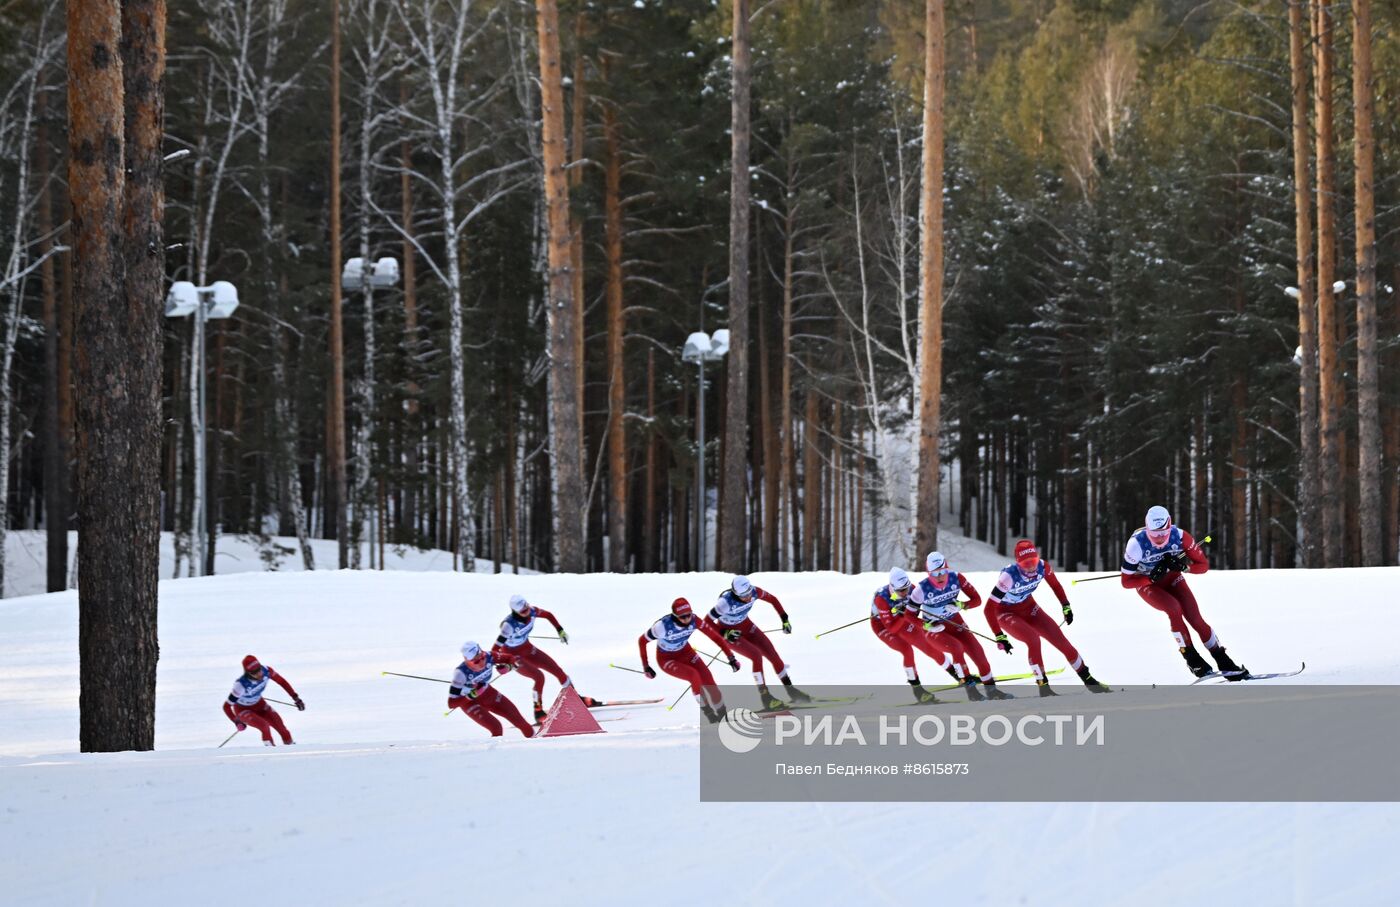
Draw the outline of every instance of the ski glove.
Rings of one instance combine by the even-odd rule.
[[[1012,645],[1005,633],[999,633],[996,637],[997,647],[1007,654],[1012,654]]]
[[[1070,604],[1066,603],[1062,605],[1062,612],[1064,616],[1064,624],[1069,625],[1073,623],[1074,616]]]
[[[560,640],[563,644],[567,645],[569,641],[569,637],[567,633],[561,628],[557,631]]]
[[[244,722],[240,721],[234,721],[238,732],[246,730],[247,726]]]
[[[1165,576],[1172,568],[1171,559],[1164,557],[1156,563],[1148,575],[1149,579],[1154,582]]]
[[[930,633],[943,631],[943,621],[939,620],[928,620],[923,623],[922,626],[925,631]]]
[[[649,679],[653,679],[657,676],[655,670],[648,664],[643,664],[643,674]]]
[[[1181,572],[1188,572],[1192,563],[1191,558],[1184,551],[1170,556],[1171,569]]]
[[[298,711],[305,711],[305,705],[303,701],[298,697],[294,697],[294,704]]]
[[[733,642],[738,641],[742,635],[742,630],[736,628],[734,629],[726,630],[723,635],[723,636],[726,641]]]
[[[733,672],[737,672],[740,671],[740,664],[737,658],[731,655],[728,659],[728,664]]]
[[[513,663],[499,662],[496,665],[496,669],[498,673],[503,675],[513,670]]]
[[[785,615],[782,620],[782,630],[784,634],[790,635],[792,632],[792,627],[788,618]]]

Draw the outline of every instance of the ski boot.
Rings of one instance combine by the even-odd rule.
[[[1112,692],[1110,688],[1095,679],[1090,672],[1087,665],[1082,665],[1077,671],[1078,676],[1091,693],[1107,693]]]
[[[1042,698],[1054,697],[1059,695],[1051,688],[1048,679],[1037,679],[1038,694]]]
[[[720,717],[716,711],[707,704],[702,704],[700,707],[702,714],[709,723],[714,724],[718,723]]]
[[[983,681],[984,693],[985,697],[990,700],[1008,700],[1015,697],[999,689],[996,685],[995,680]]]
[[[774,696],[766,685],[761,685],[757,688],[761,704],[761,709],[770,711],[784,708],[788,703]]]
[[[783,683],[786,691],[793,702],[802,703],[807,703],[812,701],[812,697],[808,694],[795,687],[789,679],[783,677]]]
[[[1189,645],[1180,648],[1180,652],[1186,662],[1191,673],[1198,678],[1202,677],[1212,672],[1211,666],[1199,653],[1194,646]]]
[[[716,717],[714,723],[718,723],[727,719],[727,708],[722,702],[712,710]]]
[[[932,704],[940,702],[933,693],[924,688],[918,681],[909,681],[917,704]]]
[[[1209,650],[1226,680],[1232,682],[1245,680],[1250,676],[1247,668],[1234,662],[1226,652],[1223,646],[1216,646]]]
[[[987,697],[977,688],[977,678],[968,675],[961,683],[967,695],[969,702],[979,702],[984,701]]]
[[[535,724],[542,724],[549,713],[539,705],[535,705],[534,710]]]
[[[597,700],[592,697],[580,695],[580,699],[586,708],[595,708],[605,706],[604,702]]]

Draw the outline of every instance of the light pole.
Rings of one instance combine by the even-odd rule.
[[[706,546],[705,532],[706,524],[705,460],[704,367],[707,362],[720,360],[729,351],[729,331],[725,329],[716,330],[713,339],[703,331],[694,332],[686,339],[682,352],[682,361],[697,363],[697,415],[696,426],[697,448],[697,493],[695,522],[696,542],[696,570],[702,572],[705,568]]]
[[[373,293],[374,289],[394,287],[399,281],[399,262],[391,257],[384,257],[372,262],[367,256],[349,258],[342,269],[342,286],[349,288],[358,288],[364,293],[365,307],[365,366],[358,393],[361,415],[356,435],[354,457],[359,460],[354,489],[354,507],[357,515],[364,504],[365,489],[369,480],[369,468],[370,456],[368,447],[372,433],[372,421],[374,409],[374,381],[375,336],[373,325]],[[370,569],[374,569],[377,532],[377,507],[369,507],[369,520],[357,522],[357,526],[367,524]],[[357,547],[350,562],[358,568],[360,539],[355,538]],[[378,568],[383,569],[382,557]]]
[[[236,288],[228,281],[218,281],[205,288],[186,281],[177,281],[172,284],[165,301],[165,314],[169,319],[195,315],[193,366],[196,386],[192,388],[191,413],[194,468],[191,524],[196,538],[194,561],[191,572],[193,576],[204,576],[207,556],[206,495],[205,465],[206,435],[205,323],[211,319],[229,318],[240,305]]]

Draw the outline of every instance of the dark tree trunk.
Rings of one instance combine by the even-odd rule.
[[[937,547],[939,512],[940,454],[939,445],[942,371],[943,205],[944,0],[925,0],[925,54],[923,131],[920,258],[921,288],[919,343],[919,429],[916,506],[916,552],[929,552]]]
[[[748,381],[749,264],[750,138],[750,87],[749,0],[733,0],[730,226],[729,249],[729,312],[730,350],[728,359],[721,497],[719,566],[730,571],[744,570],[747,534],[746,529],[749,404]]]
[[[44,435],[43,478],[46,538],[46,588],[50,593],[67,589],[70,441],[67,428],[60,416],[60,396],[71,378],[66,370],[60,368],[60,336],[68,333],[64,310],[60,308],[54,259],[45,257],[41,270],[45,342]],[[36,170],[42,184],[37,214],[39,231],[42,239],[38,254],[47,257],[54,243],[50,237],[53,231],[51,160],[47,122],[47,94],[41,91],[38,95]]]
[[[84,752],[151,750],[154,744],[159,536],[160,314],[164,272],[162,154],[165,5],[163,0],[71,0],[68,7],[69,179],[72,206],[77,312],[77,495],[81,570],[79,630],[80,666],[94,675],[80,685],[80,746]]]
[[[547,213],[548,259],[547,316],[548,332],[551,463],[553,467],[553,494],[555,569],[564,572],[582,572],[585,567],[587,528],[587,497],[581,449],[581,433],[578,409],[580,363],[577,356],[576,335],[578,324],[575,308],[583,303],[575,295],[571,275],[569,194],[565,166],[564,110],[557,0],[536,0],[541,86],[543,168]]]

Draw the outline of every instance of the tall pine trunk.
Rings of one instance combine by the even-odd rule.
[[[51,156],[47,126],[47,95],[41,92],[37,97],[36,170],[42,185],[36,219],[42,239],[37,253],[45,259],[41,269],[42,313],[45,335],[44,440],[43,474],[46,538],[46,588],[50,593],[67,589],[69,501],[69,459],[70,441],[67,428],[60,415],[60,396],[69,381],[69,374],[60,368],[60,336],[69,333],[57,286],[55,262],[51,256],[53,223]]]
[[[733,0],[729,278],[729,312],[730,350],[728,359],[721,495],[723,508],[720,517],[722,545],[718,562],[723,569],[739,572],[745,570],[749,417],[748,373],[750,193],[750,105],[751,71],[749,32],[749,0]]]
[[[1374,92],[1372,81],[1370,0],[1352,0],[1354,31],[1352,46],[1353,53],[1355,238],[1356,242],[1358,436],[1359,443],[1358,512],[1360,526],[1362,566],[1380,566],[1386,562],[1382,524],[1382,445],[1377,315],[1374,168],[1375,145],[1373,132]]]
[[[1313,4],[1315,75],[1316,200],[1317,216],[1317,326],[1320,393],[1319,405],[1320,459],[1327,466],[1321,470],[1323,566],[1342,567],[1343,559],[1345,497],[1344,432],[1345,389],[1342,382],[1341,347],[1338,338],[1339,315],[1332,287],[1336,274],[1336,186],[1333,107],[1333,24],[1330,11],[1324,3]]]
[[[1320,555],[1323,532],[1316,493],[1320,480],[1319,439],[1318,360],[1315,257],[1313,246],[1308,98],[1309,86],[1308,32],[1304,19],[1307,0],[1286,0],[1288,7],[1292,101],[1292,133],[1295,221],[1295,248],[1297,275],[1300,362],[1299,421],[1301,467],[1297,485],[1298,517],[1301,540],[1299,566],[1321,567]]]
[[[162,159],[165,0],[69,0],[68,13],[69,182],[72,205],[77,312],[77,495],[81,576],[79,587],[80,669],[101,676],[101,681],[80,685],[80,747],[84,751],[152,750],[154,741],[159,536],[160,312],[164,273]]]
[[[340,73],[341,67],[340,0],[331,0],[330,119],[331,123],[329,175],[330,179],[329,234],[331,280],[329,304],[330,322],[328,336],[331,370],[328,405],[328,433],[327,458],[330,476],[327,488],[326,527],[334,525],[338,547],[338,567],[344,569],[350,565],[348,544],[345,421],[344,353],[341,272],[343,264],[341,242],[341,147]]]
[[[621,150],[618,124],[614,107],[610,103],[604,107],[604,128],[607,154],[605,186],[606,236],[606,300],[608,331],[608,429],[607,440],[609,471],[609,570],[626,573],[628,566],[627,530],[628,480],[626,449],[626,406],[624,360],[625,325],[623,303],[623,224],[621,194]]]
[[[940,459],[939,442],[942,364],[943,218],[943,192],[944,0],[925,0],[925,62],[921,218],[921,292],[919,370],[919,417],[916,505],[916,551],[921,554],[937,547],[939,512]]]
[[[576,307],[582,302],[575,297],[571,276],[569,195],[565,169],[564,112],[557,0],[536,0],[542,111],[543,188],[546,199],[548,267],[547,303],[551,453],[556,569],[562,572],[582,572],[585,564],[586,540],[586,493],[580,444],[581,436],[578,410],[579,386]]]

